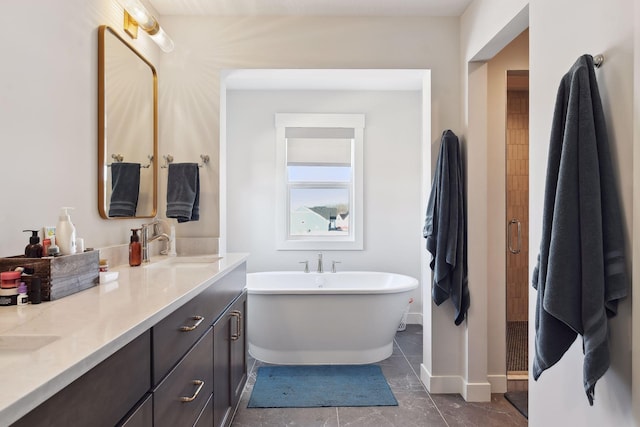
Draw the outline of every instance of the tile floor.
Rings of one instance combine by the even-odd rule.
[[[406,331],[397,333],[392,357],[378,363],[381,367],[400,406],[376,407],[283,408],[272,409],[246,408],[255,380],[255,373],[261,362],[257,362],[250,358],[249,365],[250,371],[249,378],[231,427],[268,427],[272,426],[329,427],[411,427],[440,426],[457,427],[466,426],[491,427],[528,426],[527,420],[500,394],[494,394],[490,403],[468,403],[459,395],[429,395],[419,379],[419,367],[422,360],[422,327],[418,325],[408,325]]]

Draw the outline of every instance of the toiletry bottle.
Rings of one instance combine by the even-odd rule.
[[[50,245],[46,254],[50,257],[56,257],[60,255],[59,247],[56,244],[56,236],[54,235],[50,237]]]
[[[68,210],[75,208],[63,207],[61,210],[58,223],[56,227],[56,242],[62,255],[70,255],[76,253],[75,240],[76,242],[75,228],[71,221]]]
[[[25,283],[26,282],[21,282],[18,288],[18,292],[17,305],[26,305],[28,302],[27,287]]]
[[[41,278],[32,275],[30,284],[29,295],[29,299],[32,304],[41,304]]]
[[[40,239],[38,235],[38,230],[23,230],[23,232],[30,232],[33,234],[30,238],[29,244],[25,248],[25,257],[30,258],[41,258],[43,255],[43,248],[40,243]]]
[[[42,256],[44,257],[48,256],[49,250],[50,245],[51,247],[51,240],[48,236],[47,238],[43,239],[42,248],[43,248],[42,252]]]
[[[132,233],[130,240],[129,251],[129,262],[130,266],[137,266],[141,265],[141,245],[139,241],[139,237],[136,232],[141,229],[131,229]]]

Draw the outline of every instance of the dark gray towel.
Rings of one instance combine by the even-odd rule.
[[[139,196],[140,178],[140,163],[135,163],[115,162],[111,164],[112,190],[109,207],[109,217],[131,217],[135,216]]]
[[[167,202],[167,210],[166,214],[168,218],[177,218],[179,223],[191,221],[197,221],[199,218],[199,168],[197,163],[170,163],[168,167]]]
[[[470,303],[467,277],[466,246],[466,221],[464,207],[464,189],[460,149],[458,138],[451,130],[447,130],[443,134],[433,183],[428,203],[423,235],[427,239],[426,246],[433,257],[430,266],[434,273],[434,281],[432,289],[432,299],[438,306],[450,297],[455,309],[455,324],[459,325],[465,319]]]
[[[592,406],[596,381],[603,376],[609,366],[607,318],[616,315],[618,300],[627,296],[628,282],[624,252],[624,238],[620,205],[610,153],[605,121],[591,55],[583,55],[562,79],[557,96],[551,132],[544,201],[541,245],[538,263],[533,272],[532,283],[537,292],[535,355],[533,362],[533,377],[537,380],[542,372],[558,362],[580,333],[583,338],[584,363],[583,368],[584,389]]]

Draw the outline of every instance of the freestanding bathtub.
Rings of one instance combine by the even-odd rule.
[[[398,274],[373,272],[310,273],[296,272],[262,272],[247,274],[248,308],[247,318],[248,350],[251,356],[264,362],[278,364],[363,364],[377,362],[391,356],[393,349],[393,339],[403,315],[409,303],[411,293],[419,284],[415,278]]]

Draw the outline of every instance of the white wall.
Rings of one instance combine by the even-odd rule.
[[[633,134],[633,96],[630,90],[634,82],[633,63],[634,1],[620,0],[605,3],[573,0],[559,3],[541,0],[532,0],[529,7],[530,47],[530,267],[533,267],[538,251],[548,143],[556,91],[561,77],[582,53],[604,53],[607,58],[604,67],[596,72],[606,112],[614,159],[620,180],[626,229],[632,237],[631,208],[633,197],[633,183],[632,146],[640,142]],[[637,409],[634,418],[632,401],[637,408],[640,396],[631,394],[631,351],[632,345],[630,300],[620,305],[618,316],[610,322],[612,367],[598,383],[594,407],[589,407],[582,385],[582,353],[579,339],[558,364],[544,373],[538,382],[530,381],[529,398],[529,423],[534,426],[551,425],[582,425],[589,426],[612,425],[640,425]],[[498,0],[476,0],[461,21],[462,34],[463,76],[467,61],[473,58],[488,59],[497,51],[483,57],[496,39],[495,35],[511,25],[519,14],[519,6],[527,6],[525,1],[505,13],[505,2]],[[530,290],[530,328],[534,324],[535,292]],[[530,330],[530,349],[533,349],[533,331]],[[478,66],[469,66],[471,78]],[[484,176],[473,176],[469,179],[481,181]],[[463,94],[466,98],[466,88],[463,83]],[[464,35],[474,34],[473,40]]]
[[[220,71],[227,69],[273,68],[329,68],[340,69],[359,68],[382,69],[389,68],[432,69],[433,112],[432,116],[433,124],[432,140],[437,139],[444,128],[456,129],[459,123],[458,48],[458,18],[445,18],[303,17],[228,17],[224,18],[168,16],[162,19],[163,26],[172,37],[176,46],[173,54],[163,56],[160,68],[161,130],[165,150],[179,152],[184,156],[192,156],[204,151],[214,155],[213,163],[217,163],[221,124],[218,117],[220,110]],[[222,198],[203,210],[200,225],[192,224],[179,230],[183,234],[227,237],[217,213],[217,203],[224,206],[224,187],[221,196],[212,188],[212,198]],[[215,168],[201,176],[204,186],[216,186],[219,170]]]
[[[539,249],[544,183],[549,137],[556,92],[561,78],[581,54],[605,53],[605,63],[596,73],[606,117],[614,165],[618,175],[623,206],[624,225],[629,234],[628,266],[631,271],[631,253],[633,182],[633,169],[632,158],[634,144],[633,131],[633,14],[634,0],[613,0],[605,3],[574,0],[560,2],[535,1],[530,4],[531,69],[530,80],[530,218],[530,271],[534,264]],[[618,316],[609,322],[610,336],[611,367],[596,386],[594,407],[589,407],[582,385],[582,367],[583,359],[581,342],[579,338],[557,365],[544,372],[537,382],[530,381],[529,406],[531,425],[567,424],[589,426],[614,425],[640,425],[640,420],[632,418],[631,391],[631,303],[629,298],[619,305]],[[532,289],[530,295],[530,325],[532,326],[536,295]]]
[[[67,0],[54,2],[47,0],[10,0],[2,2],[0,18],[0,36],[5,40],[0,47],[0,91],[2,100],[0,104],[0,176],[4,197],[0,211],[0,256],[16,255],[24,252],[28,236],[20,230],[56,224],[60,206],[72,206],[77,209],[71,214],[79,237],[84,237],[86,246],[97,247],[127,242],[128,230],[142,222],[133,220],[105,221],[98,216],[97,201],[97,66],[98,25],[109,24],[121,35],[122,9],[112,0]],[[153,62],[157,62],[160,50],[145,36],[133,44]]]
[[[488,62],[488,102],[487,106],[488,134],[487,142],[488,164],[488,187],[492,190],[487,193],[487,234],[492,237],[487,241],[487,259],[490,266],[488,270],[488,295],[487,302],[488,324],[488,374],[495,385],[492,389],[493,392],[506,392],[506,228],[506,115],[507,93],[507,70],[528,70],[529,66],[528,32],[526,30]]]
[[[227,232],[229,252],[251,252],[250,271],[303,270],[300,261],[308,260],[311,269],[315,268],[318,252],[324,252],[325,267],[328,271],[331,260],[341,261],[337,268],[344,271],[363,270],[387,271],[409,275],[418,278],[420,274],[420,248],[423,242],[421,234],[422,209],[420,205],[421,141],[421,91],[370,91],[228,90],[227,95],[227,149],[228,217]],[[280,112],[295,113],[361,113],[365,114],[364,147],[364,250],[346,251],[330,251],[276,250],[276,146],[275,114]],[[414,294],[413,312],[421,313],[420,292],[419,288]]]

